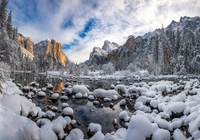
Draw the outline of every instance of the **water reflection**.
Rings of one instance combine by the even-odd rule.
[[[30,82],[35,81],[39,83],[41,88],[46,86],[46,83],[49,83],[53,85],[53,89],[52,91],[48,90],[46,90],[46,94],[47,96],[43,98],[38,98],[38,96],[34,96],[33,102],[38,106],[44,111],[45,111],[49,110],[49,106],[55,106],[60,110],[62,110],[62,103],[65,102],[69,104],[69,105],[74,111],[73,119],[77,120],[76,121],[81,123],[81,125],[77,125],[77,127],[81,129],[84,132],[85,138],[89,138],[87,136],[87,125],[90,123],[99,123],[102,127],[102,131],[104,134],[111,131],[114,131],[115,129],[112,123],[113,119],[119,119],[118,115],[122,110],[126,110],[130,113],[128,114],[131,115],[131,113],[127,107],[120,107],[118,101],[111,102],[114,104],[113,108],[115,109],[110,108],[110,102],[102,102],[99,104],[103,104],[103,108],[101,105],[94,106],[92,102],[87,99],[74,99],[70,98],[69,100],[65,101],[60,100],[60,98],[57,102],[53,102],[51,99],[51,95],[56,92],[61,93],[63,88],[65,84],[65,82],[58,79],[50,78],[49,79],[44,76],[40,76],[36,77],[34,75],[28,74],[23,75],[17,74],[15,80],[16,83],[20,83],[23,85],[28,85]],[[84,84],[90,86],[89,90],[92,91],[95,89],[100,88],[109,89],[110,85],[114,82],[112,80],[92,81],[88,79],[82,80],[84,79],[79,79],[78,81],[76,80],[72,80],[72,86],[75,84]],[[62,115],[62,112],[56,112],[56,116]],[[27,79],[25,80],[20,80],[20,78],[23,79]],[[123,127],[120,124],[119,125],[119,127]]]

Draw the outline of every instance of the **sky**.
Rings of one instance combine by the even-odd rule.
[[[179,21],[181,16],[188,16],[192,17],[200,15],[200,0],[9,0],[8,8],[12,11],[13,21],[13,26],[18,28],[18,32],[23,34],[24,36],[29,37],[36,43],[49,38],[55,39],[57,41],[62,43],[63,50],[70,60],[76,63],[79,63],[89,59],[89,55],[92,51],[94,46],[101,47],[103,46],[105,40],[118,43],[119,45],[123,45],[130,34],[131,35],[138,36],[162,27],[162,23],[165,27],[170,24],[172,20]]]

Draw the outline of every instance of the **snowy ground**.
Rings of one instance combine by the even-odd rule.
[[[200,139],[200,109],[200,84],[198,79],[191,79],[189,80],[181,80],[177,82],[170,81],[144,82],[133,83],[130,85],[112,85],[110,90],[100,89],[96,89],[93,91],[89,91],[85,85],[71,85],[68,81],[65,85],[67,86],[62,90],[63,97],[60,92],[52,95],[50,100],[56,100],[60,98],[66,98],[70,97],[75,98],[87,98],[93,101],[94,104],[98,104],[102,101],[109,102],[111,106],[113,101],[120,99],[119,104],[123,106],[131,106],[136,110],[131,116],[125,111],[120,112],[118,119],[114,119],[113,124],[115,126],[120,122],[124,124],[124,128],[120,128],[113,132],[103,134],[101,125],[91,122],[88,126],[88,133],[90,136],[90,140],[144,140],[148,139],[157,140],[168,140],[172,139],[177,140],[182,140],[186,139],[191,140],[196,139],[194,140]],[[73,127],[77,122],[70,117],[74,115],[74,110],[67,103],[63,103],[63,109],[61,111],[63,115],[55,118],[55,114],[58,110],[55,106],[45,112],[35,105],[32,101],[32,97],[37,96],[46,96],[46,90],[52,90],[52,85],[48,83],[46,87],[39,87],[37,82],[30,83],[30,87],[24,86],[22,89],[24,93],[12,82],[8,81],[2,85],[2,92],[0,96],[0,140],[10,139],[15,140],[55,140],[59,139],[72,140],[84,140],[84,135],[82,130]]]

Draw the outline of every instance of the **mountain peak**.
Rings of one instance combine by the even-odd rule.
[[[105,39],[104,44],[102,48],[104,50],[108,53],[110,53],[114,50],[118,48],[120,46],[118,44],[113,42],[112,44],[110,41],[106,40]]]

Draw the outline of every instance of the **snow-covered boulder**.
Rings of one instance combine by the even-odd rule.
[[[123,128],[119,128],[114,134],[107,133],[104,138],[104,140],[125,140],[127,133],[127,129]]]
[[[27,118],[14,113],[12,110],[6,108],[1,105],[0,106],[0,126],[0,139],[3,140],[24,140],[22,139],[29,140],[41,140],[40,138],[40,134],[41,132],[39,128],[34,122]]]
[[[16,84],[11,81],[7,81],[0,86],[2,86],[1,93],[2,91],[2,95],[6,96],[16,94],[23,95],[23,92],[18,88],[20,87],[16,86]]]
[[[145,139],[150,137],[152,135],[153,131],[151,122],[144,116],[142,115],[133,115],[129,123],[127,133],[126,140],[145,140]]]
[[[78,92],[77,94],[76,92],[75,98],[77,99],[81,99],[83,97],[82,93]]]
[[[115,89],[118,93],[118,94],[122,95],[126,93],[127,91],[126,86],[124,85],[117,85],[115,88]]]
[[[38,109],[35,105],[35,104],[31,102],[26,98],[22,96],[20,96],[17,94],[9,96],[8,96],[1,99],[0,101],[3,106],[12,110],[17,114],[19,115],[28,116],[29,114],[33,116],[36,116],[38,113]]]
[[[83,96],[86,92],[88,95],[89,91],[86,86],[82,85],[74,85],[72,88],[72,94],[81,93],[82,93]]]
[[[116,100],[121,96],[114,90],[106,90],[102,89],[98,88],[100,89],[95,89],[93,92],[94,97],[104,99],[104,98],[108,98],[112,100]]]
[[[130,118],[128,115],[127,111],[123,110],[125,111],[121,111],[119,114],[119,119],[124,121],[127,122],[131,119]]]
[[[42,91],[40,91],[36,94],[40,97],[45,97],[46,95],[46,93]]]
[[[83,130],[81,130],[77,128],[73,129],[72,129],[69,134],[65,139],[66,140],[83,140],[84,139],[84,135],[82,131]]]
[[[72,108],[70,107],[65,107],[62,112],[64,116],[69,116],[73,115],[74,112]]]

